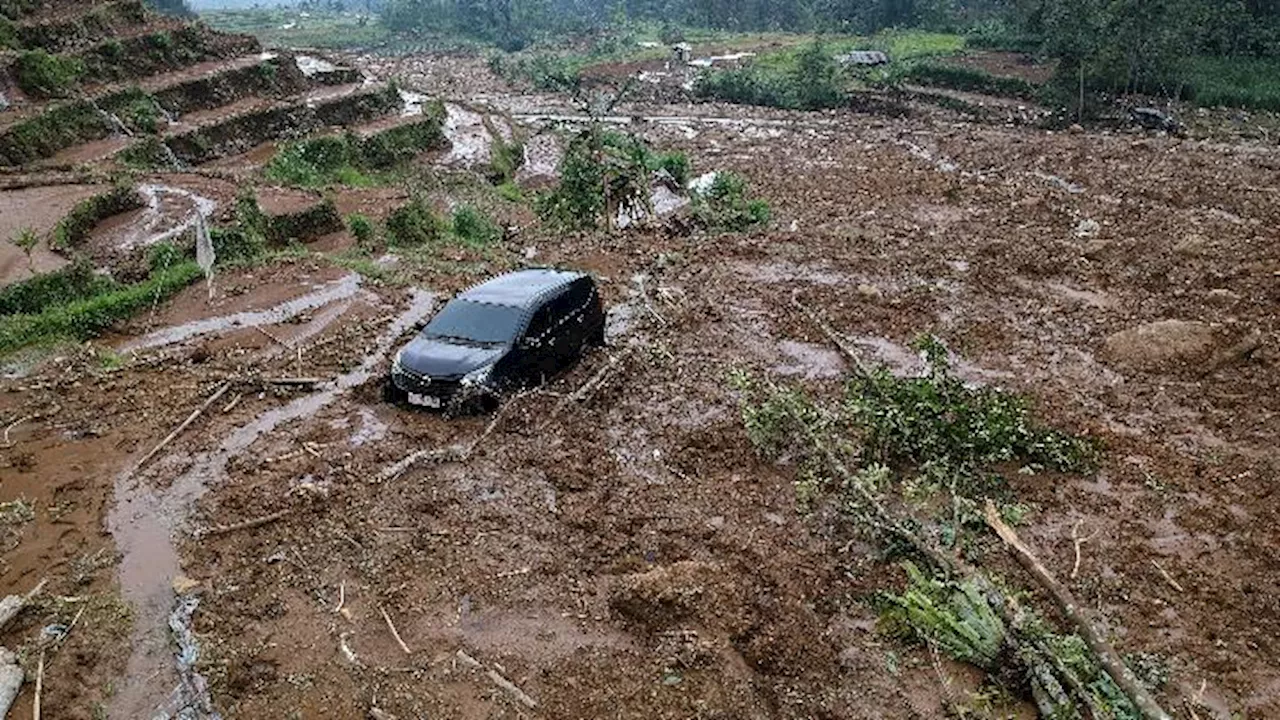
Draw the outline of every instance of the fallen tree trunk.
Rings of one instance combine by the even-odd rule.
[[[0,600],[0,630],[5,629],[10,621],[20,613],[43,589],[48,581],[43,579],[30,591],[24,595],[10,595]]]
[[[1119,688],[1147,720],[1171,720],[1169,716],[1149,694],[1098,630],[1080,611],[1080,606],[1068,588],[1062,585],[1021,540],[1013,529],[1004,522],[994,504],[988,500],[985,511],[986,522],[1006,544],[1023,566],[1052,598],[1057,606],[1074,626],[1096,657],[1099,663]]]

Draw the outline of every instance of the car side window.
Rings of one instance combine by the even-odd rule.
[[[553,326],[554,316],[550,304],[544,304],[535,312],[531,320],[525,335],[525,339],[534,343],[542,341],[548,334]]]

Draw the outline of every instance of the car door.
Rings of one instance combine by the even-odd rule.
[[[526,385],[535,386],[554,376],[558,368],[557,345],[554,333],[555,327],[555,319],[550,302],[545,302],[533,312],[532,317],[518,345],[523,357],[521,364],[524,370]]]

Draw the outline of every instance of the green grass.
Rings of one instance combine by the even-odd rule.
[[[1280,59],[1197,57],[1191,60],[1186,74],[1190,98],[1195,104],[1206,107],[1220,106],[1264,110],[1280,111]]]
[[[463,245],[475,249],[483,248],[502,240],[502,229],[488,216],[474,207],[468,206],[462,206],[455,210],[451,218],[451,231],[454,237]]]
[[[41,313],[47,307],[83,299],[115,289],[118,285],[108,277],[97,274],[89,261],[81,259],[58,271],[38,275],[27,280],[9,285],[0,290],[0,316]]]
[[[33,118],[15,124],[0,137],[0,164],[17,165],[48,157],[71,145],[104,137],[112,131],[106,120],[88,103],[81,100],[62,104]]]
[[[131,285],[113,288],[92,296],[52,305],[47,305],[39,312],[8,315],[0,318],[0,353],[8,353],[26,346],[48,344],[68,340],[85,340],[138,311],[172,295],[201,277],[202,272],[197,264],[189,261],[152,274],[146,281]]]
[[[382,45],[392,39],[392,34],[375,15],[362,24],[357,17],[334,13],[311,10],[309,19],[301,17],[297,11],[285,9],[260,9],[256,10],[219,10],[202,12],[200,18],[216,29],[228,32],[254,35],[265,45],[271,47],[307,47],[331,49],[368,48]],[[283,27],[292,23],[294,27],[287,29]]]
[[[77,59],[51,55],[41,49],[22,53],[15,62],[15,73],[18,86],[29,95],[40,97],[62,97],[67,95],[85,71],[85,65]]]
[[[333,185],[364,187],[385,184],[397,178],[402,170],[420,153],[443,143],[443,106],[436,102],[427,112],[422,120],[404,125],[364,138],[351,133],[339,136],[320,137],[288,144],[276,154],[265,169],[266,177],[279,183],[304,187],[322,187]]]

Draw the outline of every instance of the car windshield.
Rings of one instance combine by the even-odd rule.
[[[442,311],[428,324],[423,333],[428,338],[459,341],[485,345],[512,343],[520,329],[523,312],[515,307],[462,300],[454,300],[446,305]]]

